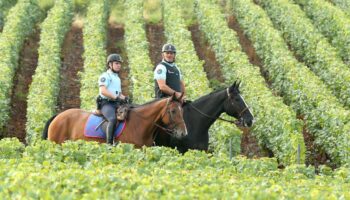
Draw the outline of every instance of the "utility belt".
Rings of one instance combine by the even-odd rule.
[[[114,100],[115,99],[111,100],[113,99],[104,98],[99,95],[96,100],[97,108],[99,111],[105,104],[109,103],[116,104],[120,104],[122,103],[120,99],[118,98]]]

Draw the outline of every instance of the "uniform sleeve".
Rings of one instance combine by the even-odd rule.
[[[107,87],[109,85],[109,81],[108,76],[106,73],[103,73],[99,78],[98,82],[99,86],[103,86],[102,85]]]
[[[159,64],[154,71],[154,79],[157,80],[166,80],[166,67],[163,65]]]
[[[183,80],[183,76],[181,71],[177,66],[178,72],[179,70],[180,80]]]

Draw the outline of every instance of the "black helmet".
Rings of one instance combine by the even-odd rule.
[[[118,54],[110,54],[107,58],[107,64],[111,63],[109,62],[115,62],[113,61],[120,62],[122,63],[123,61],[120,55]]]
[[[165,44],[164,46],[163,44],[162,51],[163,52],[171,52],[176,53],[176,49],[174,45],[170,44]]]

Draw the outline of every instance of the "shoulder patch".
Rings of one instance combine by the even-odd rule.
[[[157,72],[157,74],[161,74],[162,73],[162,69],[158,69]]]
[[[105,77],[101,77],[100,80],[101,82],[105,82],[106,80],[106,78]]]

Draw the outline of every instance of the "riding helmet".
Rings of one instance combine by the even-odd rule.
[[[110,54],[107,58],[107,64],[109,64],[111,62],[121,62],[122,63],[123,62],[122,57],[118,54]]]
[[[164,46],[163,44],[162,51],[163,52],[171,52],[176,53],[176,49],[174,45],[170,44],[165,44]]]

